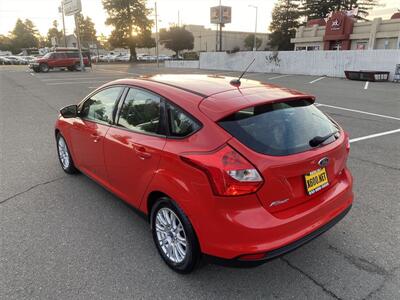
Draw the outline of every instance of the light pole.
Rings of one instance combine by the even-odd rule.
[[[65,48],[66,46],[67,48],[66,34],[65,27],[65,23],[64,8],[64,4],[62,0],[61,3],[61,4],[59,8],[59,11],[62,15],[63,33],[64,43]]]
[[[253,51],[256,51],[257,49],[256,42],[257,26],[258,9],[258,7],[254,5],[249,5],[249,7],[255,8],[255,13],[256,11],[255,18],[255,25],[254,38],[253,47]]]
[[[158,27],[158,23],[157,6],[157,0],[155,3],[155,21],[156,37],[156,54],[157,60],[156,58],[157,64],[157,68],[159,68],[159,38]]]

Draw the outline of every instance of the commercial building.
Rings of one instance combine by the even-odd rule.
[[[216,51],[218,45],[219,47],[219,42],[217,38],[217,31],[212,29],[206,28],[201,25],[185,25],[185,29],[189,31],[193,34],[194,38],[194,47],[191,51],[199,52],[204,51]],[[244,40],[249,34],[253,34],[252,32],[232,31],[228,31],[222,30],[222,51],[231,50],[237,47],[241,50],[252,50],[245,47]],[[266,33],[257,33],[256,37],[262,40],[261,46],[257,49],[262,50],[268,50],[269,39],[269,35]],[[138,49],[136,53],[143,53],[151,55],[155,55],[155,48],[151,48],[149,49]],[[174,52],[165,48],[160,43],[159,52],[161,54],[171,55],[175,53]],[[155,38],[155,34],[153,32],[153,38]]]
[[[325,19],[310,20],[306,26],[302,26],[298,28],[295,38],[291,38],[291,42],[295,44],[295,50],[299,51],[303,50],[338,50],[391,49],[400,49],[400,13],[396,13],[388,20],[382,20],[382,18],[376,18],[371,21],[357,21],[352,17],[343,12],[335,12],[325,23]]]

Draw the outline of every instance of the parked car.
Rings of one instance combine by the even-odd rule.
[[[37,58],[33,56],[23,56],[22,58],[24,59],[26,63],[25,64],[33,63]]]
[[[58,51],[60,52],[50,52],[40,58],[29,64],[29,67],[36,72],[47,72],[52,69],[57,68],[67,68],[69,71],[80,70],[80,60],[78,52],[67,52],[69,51],[64,52]],[[88,57],[84,55],[83,60],[85,67],[90,67],[91,63]]]
[[[11,64],[11,61],[5,56],[0,56],[0,64],[3,65],[7,65]]]
[[[20,61],[19,57],[15,56],[6,56],[7,61],[8,59],[9,64],[17,65],[21,64],[21,59]]]
[[[124,62],[128,62],[130,58],[130,55],[128,54],[119,54],[121,55],[117,55],[115,58],[115,61]]]
[[[350,210],[353,200],[352,177],[346,165],[350,147],[348,134],[332,119],[313,105],[315,97],[296,91],[250,80],[239,81],[229,77],[200,75],[159,75],[145,78],[117,80],[104,85],[90,94],[77,105],[72,105],[62,108],[54,129],[58,154],[62,169],[69,174],[81,171],[145,214],[149,222],[156,248],[167,265],[177,272],[186,273],[192,271],[201,259],[237,266],[255,266],[292,250],[311,240],[335,225]]]

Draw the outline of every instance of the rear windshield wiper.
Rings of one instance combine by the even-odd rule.
[[[324,142],[331,137],[337,134],[338,132],[339,131],[335,131],[325,136],[317,136],[313,138],[309,141],[309,145],[312,147],[316,147]]]

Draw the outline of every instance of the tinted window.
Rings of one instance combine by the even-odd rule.
[[[235,113],[219,122],[221,126],[245,145],[254,150],[260,153],[271,155],[288,155],[305,151],[312,148],[309,144],[310,140],[317,136],[325,136],[339,130],[335,124],[324,114],[313,105],[304,100],[298,100],[252,107]],[[332,142],[336,139],[333,135],[332,137],[326,140],[324,144]]]
[[[169,121],[169,130],[171,136],[182,137],[186,136],[192,133],[200,128],[200,125],[180,109],[170,104],[167,104],[167,109]]]
[[[99,121],[105,123],[110,124],[112,121],[112,116],[115,103],[122,89],[121,87],[113,87],[101,91],[94,95],[83,104],[81,112],[81,117],[91,120]]]
[[[66,54],[68,58],[79,58],[79,54],[76,52],[77,53],[71,52],[67,52]]]
[[[159,134],[161,129],[160,118],[160,103],[161,101],[160,96],[154,94],[140,89],[130,89],[122,106],[118,122],[118,125],[132,130],[150,133],[155,133]]]
[[[54,57],[52,58],[58,59],[62,59],[66,56],[62,53],[54,53]]]

